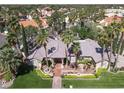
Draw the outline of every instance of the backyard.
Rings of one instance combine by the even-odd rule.
[[[122,72],[115,74],[109,73],[107,72],[103,74],[101,78],[100,76],[100,80],[64,80],[63,78],[63,85],[65,88],[69,88],[70,85],[74,87],[72,88],[124,88],[124,72]]]

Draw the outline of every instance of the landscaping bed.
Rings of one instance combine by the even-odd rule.
[[[62,86],[63,84],[63,87],[68,88],[69,88],[70,85],[74,87],[72,88],[124,88],[124,72],[122,72],[114,73],[114,74],[110,72],[105,72],[101,74],[101,73],[100,69],[97,73],[97,75],[101,75],[99,79],[89,80],[91,79],[87,80],[79,79],[80,80],[75,79],[71,80],[72,79],[69,80],[63,79],[62,83],[63,82]]]
[[[76,75],[65,75],[64,74],[63,79],[96,79],[100,77],[100,76],[106,72],[107,72],[107,69],[103,68],[98,68],[95,74],[90,74]]]

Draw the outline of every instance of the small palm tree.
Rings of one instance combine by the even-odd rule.
[[[41,29],[37,37],[36,38],[36,42],[40,45],[44,47],[45,51],[46,58],[47,64],[48,67],[48,63],[47,52],[47,47],[46,47],[48,42],[49,34],[47,30],[45,29]]]
[[[77,59],[79,56],[80,47],[80,43],[78,42],[73,42],[72,48],[72,52],[75,54],[76,60],[76,64],[75,64],[77,68]]]

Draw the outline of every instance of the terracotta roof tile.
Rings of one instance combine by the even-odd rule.
[[[33,19],[31,20],[25,19],[27,20],[22,20],[19,22],[22,26],[27,27],[29,26],[38,27],[38,25]]]
[[[103,21],[102,19],[101,24],[107,24],[108,25],[115,21],[115,22],[119,23],[117,22],[121,22],[122,18],[123,17],[116,16],[112,16],[110,17],[106,17]]]

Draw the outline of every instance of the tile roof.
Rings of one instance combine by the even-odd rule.
[[[47,48],[47,57],[52,58],[65,58],[66,57],[66,53],[65,48],[66,50],[66,46],[62,41],[58,40],[55,40],[50,38],[48,39]],[[31,59],[35,59],[42,60],[42,58],[46,57],[45,52],[45,51],[44,47],[40,47],[40,48],[34,51],[28,58]],[[53,51],[50,50],[54,49],[53,50]]]
[[[37,22],[33,19],[27,19],[25,20],[20,20],[19,23],[21,25],[24,27],[32,26],[33,27],[38,27],[38,26]],[[41,17],[40,19],[41,23],[41,24],[44,28],[48,27],[47,20],[47,19]]]
[[[101,21],[100,20],[100,24],[107,26],[108,25],[115,21],[115,22],[119,23],[117,22],[121,22],[122,18],[123,17],[115,16],[110,16],[112,17],[107,17]]]
[[[36,20],[30,19],[32,20],[27,19],[25,20],[21,20],[19,21],[20,25],[21,25],[25,27],[31,26],[36,27],[38,27],[38,24],[34,21]]]
[[[98,62],[102,61],[102,52],[100,50],[102,49],[99,44],[95,41],[90,39],[86,39],[84,40],[80,40],[76,42],[80,42],[81,52],[82,52],[81,55],[83,57],[92,57],[97,64]],[[104,52],[104,60],[105,60],[109,61],[108,60],[107,52]],[[112,62],[114,62],[115,58],[114,59],[114,55],[112,55],[112,60],[111,58]]]

